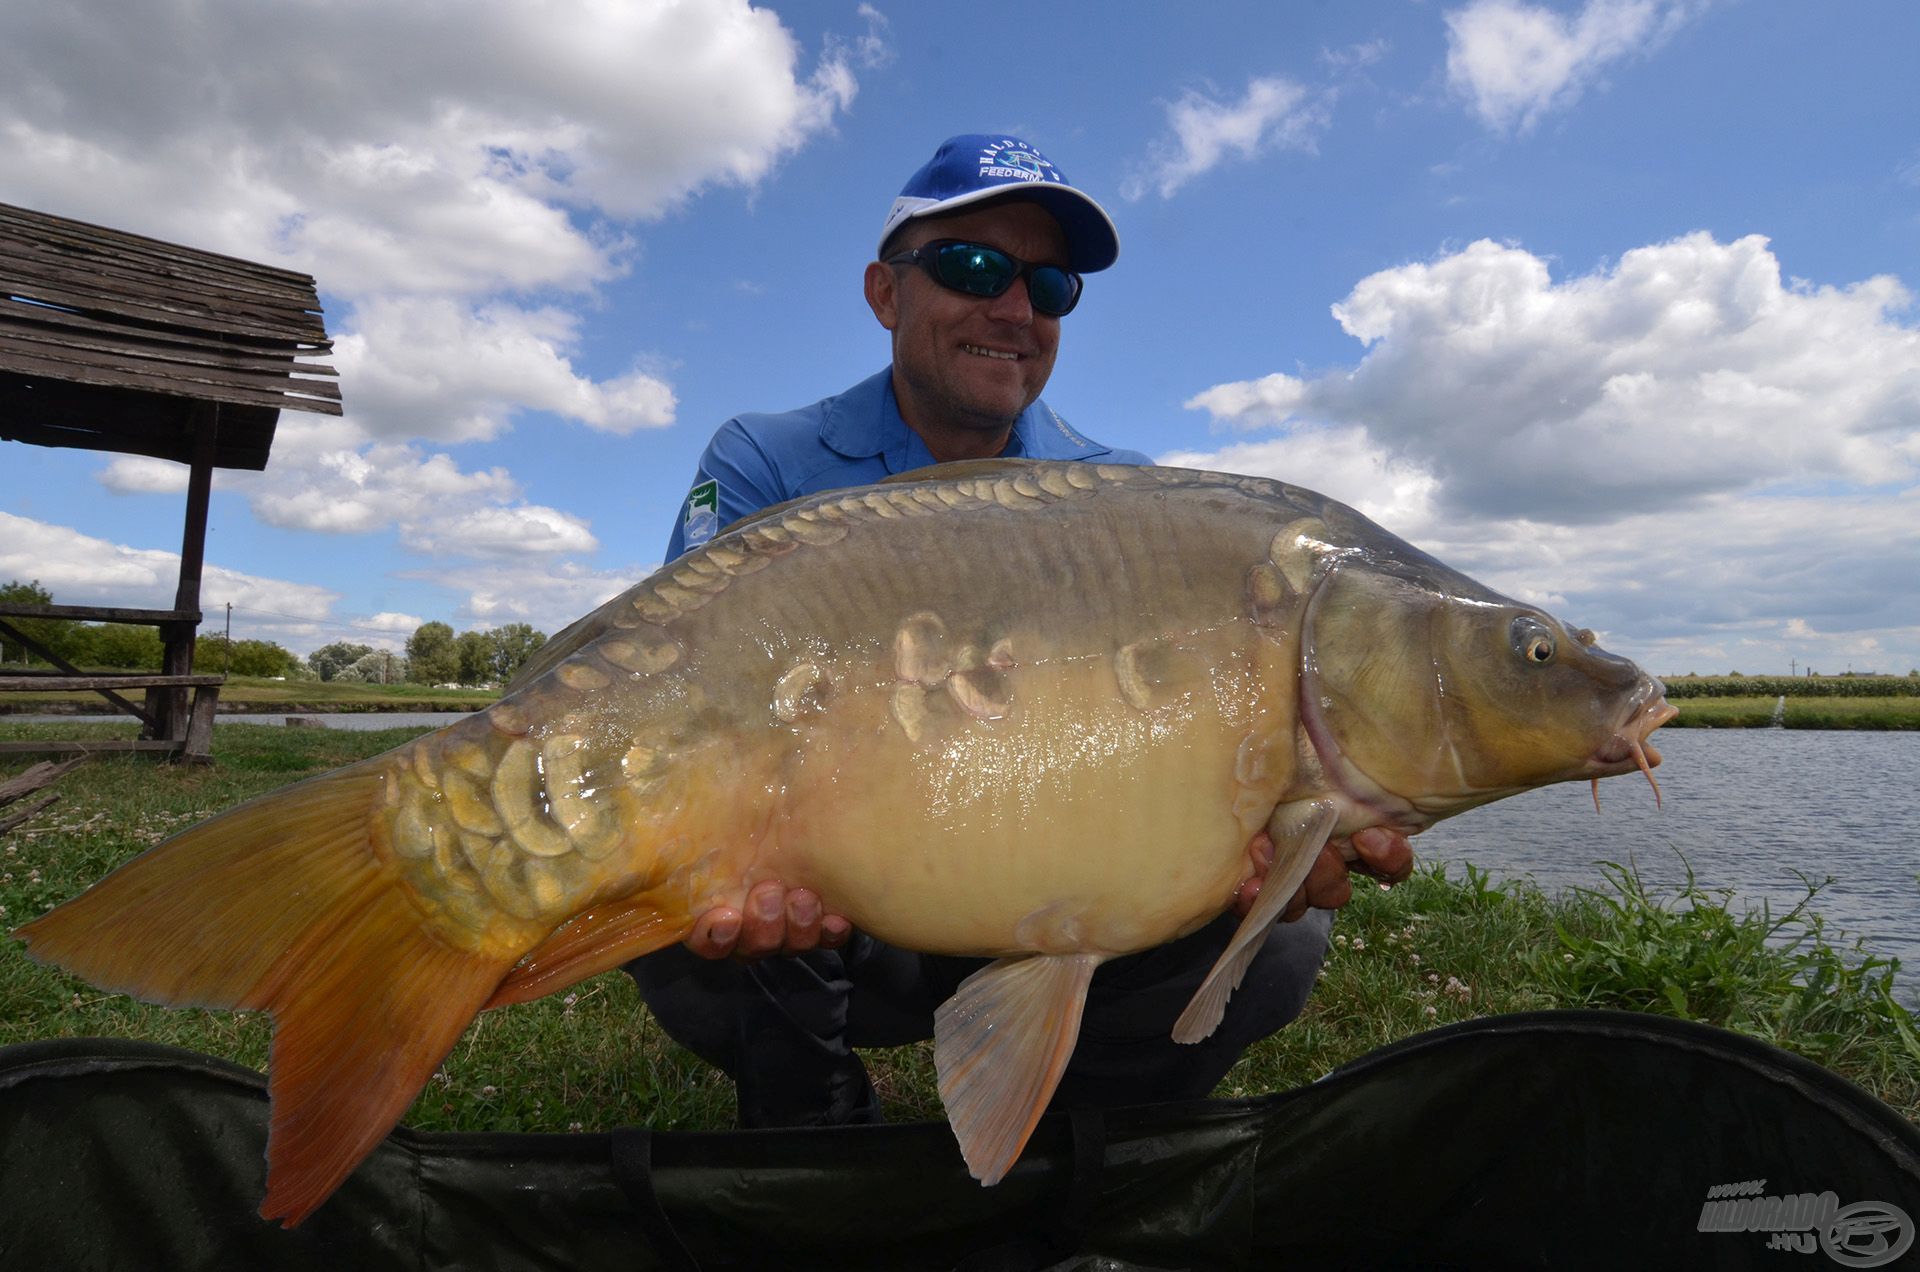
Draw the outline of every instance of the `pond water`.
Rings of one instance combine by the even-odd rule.
[[[1569,784],[1531,792],[1444,821],[1414,841],[1424,859],[1474,864],[1499,878],[1529,877],[1548,890],[1604,884],[1598,861],[1632,862],[1656,895],[1669,894],[1691,865],[1699,885],[1710,891],[1731,887],[1749,905],[1767,901],[1777,914],[1806,895],[1794,871],[1832,882],[1813,904],[1832,927],[1864,939],[1869,952],[1902,959],[1902,987],[1920,990],[1920,837],[1912,807],[1920,786],[1920,733],[1849,731],[1668,729],[1656,734],[1663,807],[1656,808],[1652,792],[1638,775],[1602,781],[1600,814],[1596,815],[1589,786]]]

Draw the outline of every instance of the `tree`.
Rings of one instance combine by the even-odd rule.
[[[488,634],[493,647],[492,670],[494,678],[503,684],[511,680],[520,668],[546,641],[547,636],[525,623],[514,623],[495,628]]]
[[[48,619],[9,619],[10,624],[31,640],[71,662],[72,630],[78,625],[70,620]],[[54,603],[52,594],[36,580],[26,584],[15,580],[0,587],[0,601],[9,604],[50,605]],[[14,656],[21,662],[44,661],[41,656],[26,650],[16,642],[0,639],[0,663]]]
[[[475,629],[460,633],[455,642],[458,664],[458,680],[462,685],[475,686],[491,683],[493,679],[493,659],[494,647],[489,633]]]
[[[264,677],[293,677],[299,672],[300,662],[296,655],[275,642],[252,639],[230,642],[224,635],[212,634],[198,637],[195,643],[194,665],[198,672],[207,673],[224,671],[231,675]]]
[[[391,683],[398,679],[399,671],[396,667],[396,657],[391,651],[370,650],[347,666],[335,672],[332,680],[343,683]]]
[[[410,682],[432,685],[455,681],[460,675],[460,658],[452,628],[447,623],[434,621],[423,624],[409,639],[406,646],[407,658],[407,678]]]
[[[71,651],[65,655],[77,665],[124,670],[158,670],[164,658],[164,646],[158,630],[152,626],[109,623],[75,624],[72,636]]]
[[[335,678],[338,672],[374,651],[371,646],[341,641],[318,648],[308,655],[308,663],[324,682]]]

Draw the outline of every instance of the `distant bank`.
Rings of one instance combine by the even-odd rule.
[[[1669,697],[1681,714],[1666,727],[1904,730],[1920,729],[1920,676],[1818,676],[1772,677],[1734,676],[1681,676],[1665,679]],[[282,681],[235,677],[222,686],[218,710],[222,716],[259,714],[300,715],[367,712],[425,714],[481,711],[499,699],[498,690],[312,681]],[[81,692],[0,694],[0,718],[11,715],[100,716],[110,709],[97,695]]]
[[[1669,699],[1681,713],[1668,727],[1906,730],[1920,729],[1920,675],[1736,676],[1679,676],[1665,679]]]

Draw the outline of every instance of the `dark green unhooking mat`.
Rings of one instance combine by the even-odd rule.
[[[289,1233],[259,1219],[267,1106],[255,1072],[175,1049],[103,1039],[36,1043],[0,1050],[0,1266],[9,1269],[701,1269],[1619,1268],[1867,1267],[1920,1265],[1920,1249],[1876,1265],[1871,1251],[1910,1242],[1920,1213],[1920,1131],[1878,1101],[1811,1063],[1724,1031],[1645,1016],[1569,1011],[1494,1018],[1442,1029],[1374,1053],[1305,1088],[1257,1100],[1169,1105],[1045,1119],[1018,1168],[999,1186],[984,1190],[967,1177],[945,1124],[776,1132],[556,1135],[425,1134],[399,1129],[307,1224]],[[1700,1231],[1712,1189],[1761,1197],[1830,1193],[1828,1230]],[[1708,1215],[1761,1217],[1761,1200],[1719,1198]],[[1798,1259],[1780,1245],[1797,1241],[1815,1253]]]

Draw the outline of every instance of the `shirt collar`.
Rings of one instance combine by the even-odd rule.
[[[821,439],[834,451],[849,458],[883,457],[889,473],[904,472],[936,463],[920,436],[908,427],[900,413],[892,384],[892,369],[890,365],[828,402],[821,426]],[[1082,459],[1110,453],[1110,449],[1079,434],[1042,400],[1037,400],[1017,417],[1003,457],[1053,459]]]

